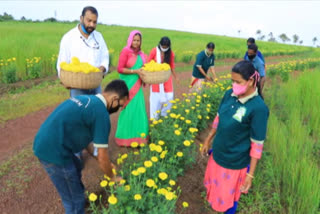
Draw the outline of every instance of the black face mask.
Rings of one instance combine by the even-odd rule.
[[[111,106],[108,110],[109,114],[111,114],[117,112],[121,106],[120,107],[119,100],[118,98],[118,106],[116,107],[112,107],[114,99],[113,102],[112,100]]]
[[[251,60],[255,58],[256,56],[256,54],[252,55],[248,55],[248,58]]]

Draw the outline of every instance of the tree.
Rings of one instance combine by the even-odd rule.
[[[259,38],[257,39],[261,40],[264,40],[265,39],[265,35],[263,35]]]
[[[312,40],[314,46],[317,41],[318,41],[317,37],[314,37]]]
[[[297,43],[299,40],[299,36],[296,34],[294,34],[293,37],[293,43]]]
[[[269,37],[268,41],[271,42],[277,42],[275,38],[276,37],[274,37],[272,32],[271,31],[268,35]]]
[[[239,38],[240,36],[241,30],[238,30]]]
[[[303,44],[303,40],[300,40],[299,43],[300,44],[302,45]]]
[[[14,20],[14,17],[12,15],[8,14],[7,14],[5,11],[3,15],[0,15],[0,21],[9,21]]]
[[[290,41],[290,40],[285,33],[283,33],[279,35],[279,37],[284,43],[288,41]]]
[[[260,35],[261,34],[261,30],[258,29],[256,32],[257,35]]]

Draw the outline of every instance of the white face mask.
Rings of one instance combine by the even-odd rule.
[[[166,49],[162,48],[161,44],[160,46],[160,50],[163,52],[165,52],[169,50],[169,47],[165,48]]]

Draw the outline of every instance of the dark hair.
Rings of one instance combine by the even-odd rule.
[[[164,53],[164,62],[170,64],[171,58],[171,43],[170,39],[166,36],[162,37],[159,43],[158,47],[160,48],[160,44],[162,46],[168,46],[169,50]]]
[[[209,48],[215,49],[215,44],[213,42],[209,42],[206,47]]]
[[[249,37],[251,38],[248,38],[247,43],[255,44],[255,39],[253,37]]]
[[[88,10],[89,11],[94,14],[98,17],[98,11],[96,10],[97,9],[91,6],[86,6],[88,7],[83,8],[82,13],[83,18]]]
[[[129,97],[129,92],[128,88],[126,84],[123,80],[113,80],[105,87],[104,92],[113,92],[119,95],[119,99],[121,99],[125,97]]]
[[[250,44],[249,46],[248,44],[248,49],[252,50],[256,53],[258,49],[258,46],[255,44]]]
[[[239,62],[233,66],[232,71],[233,72],[240,74],[244,80],[248,81],[252,75],[256,72],[256,70],[251,62],[244,60]],[[260,80],[258,83],[256,77],[254,77],[254,83],[256,83],[258,90],[259,95],[263,98],[261,93]]]

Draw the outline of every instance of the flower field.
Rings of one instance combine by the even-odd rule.
[[[185,170],[191,167],[195,160],[198,152],[201,146],[194,143],[195,136],[201,131],[208,126],[208,122],[212,121],[216,113],[220,101],[225,91],[230,88],[229,76],[221,76],[222,81],[216,84],[204,83],[202,93],[195,93],[183,94],[184,98],[183,100],[176,99],[172,101],[173,105],[172,110],[168,110],[168,115],[157,120],[151,119],[150,141],[150,145],[142,145],[137,149],[138,143],[134,142],[131,145],[132,151],[120,155],[116,162],[121,168],[115,173],[123,178],[119,185],[109,181],[108,176],[101,181],[100,186],[105,189],[107,197],[102,195],[98,196],[94,193],[90,193],[89,198],[91,201],[90,210],[94,213],[130,213],[134,214],[143,213],[174,213],[177,199],[182,192],[176,182],[178,176],[182,176]],[[182,207],[188,208],[188,202],[183,202]],[[145,133],[141,133],[141,138],[145,137]]]

